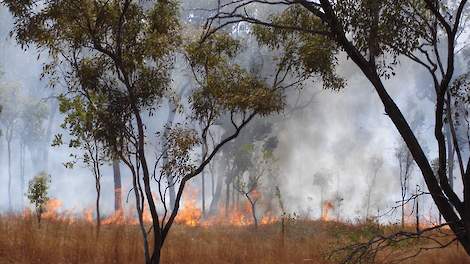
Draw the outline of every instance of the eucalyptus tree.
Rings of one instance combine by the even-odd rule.
[[[2,105],[2,111],[0,117],[0,121],[2,125],[4,133],[4,137],[7,144],[8,178],[8,211],[13,209],[12,185],[13,181],[12,160],[13,145],[12,145],[14,137],[16,136],[19,128],[20,128],[21,110],[21,103],[23,95],[21,89],[21,87],[17,84],[7,83],[3,83],[0,88],[0,105]]]
[[[465,36],[463,32],[467,14],[467,0],[453,1],[429,0],[388,0],[376,1],[360,0],[340,1],[322,0],[310,1],[304,0],[270,1],[245,0],[226,3],[221,11],[208,22],[209,27],[216,21],[223,20],[220,26],[210,27],[207,35],[224,26],[242,21],[252,23],[270,33],[265,40],[272,48],[277,48],[276,39],[286,34],[300,34],[299,44],[304,47],[302,54],[308,56],[324,48],[304,39],[326,38],[334,43],[333,45],[347,54],[373,86],[384,107],[385,112],[391,120],[408,147],[423,177],[434,202],[461,244],[470,254],[470,180],[470,166],[459,168],[464,188],[462,200],[450,186],[446,173],[447,162],[446,143],[443,131],[445,108],[449,89],[456,77],[455,67],[459,41],[459,37]],[[435,109],[434,116],[434,133],[437,144],[438,162],[437,174],[433,172],[430,162],[409,123],[387,89],[384,79],[396,78],[394,68],[402,57],[409,59],[428,73],[433,85]],[[261,9],[268,9],[276,6],[281,10],[268,17],[257,17],[249,12],[252,6]],[[316,56],[320,62],[322,57]]]
[[[405,144],[400,140],[395,150],[395,155],[399,168],[400,184],[401,198],[400,196],[401,214],[401,227],[404,228],[405,222],[405,204],[406,198],[410,190],[410,179],[414,163],[411,153]]]
[[[95,206],[96,210],[96,217],[97,235],[99,235],[101,224],[101,218],[100,207],[102,168],[105,162],[109,162],[110,153],[105,147],[100,139],[101,136],[99,115],[104,111],[101,106],[104,102],[99,100],[105,100],[95,95],[91,95],[87,98],[90,102],[85,102],[82,97],[76,96],[70,98],[63,95],[59,97],[60,109],[61,113],[66,113],[65,119],[61,127],[68,129],[71,137],[68,143],[68,147],[77,150],[77,153],[70,154],[72,160],[64,163],[66,167],[71,169],[80,161],[88,168],[90,169],[94,177],[95,182],[96,198]],[[64,144],[62,140],[62,135],[60,134],[55,136],[52,146],[56,146]]]
[[[49,142],[47,139],[47,130],[45,126],[46,120],[50,110],[47,104],[41,100],[32,96],[24,96],[21,101],[21,104],[16,106],[19,114],[20,121],[18,125],[19,146],[20,186],[21,193],[25,193],[26,173],[26,148],[27,146],[31,147],[39,142]],[[33,173],[38,173],[37,171],[33,171]],[[43,147],[49,147],[47,146],[41,145]],[[33,152],[31,152],[31,156],[33,156]]]
[[[272,79],[260,79],[236,63],[235,59],[243,50],[239,42],[226,34],[214,34],[203,43],[196,41],[183,42],[178,15],[179,8],[176,2],[163,0],[141,5],[140,1],[122,0],[106,1],[88,0],[28,1],[5,0],[15,19],[14,33],[18,42],[25,47],[33,45],[50,54],[51,62],[44,66],[44,76],[49,77],[53,85],[60,81],[65,84],[67,90],[61,99],[69,105],[61,109],[66,116],[66,127],[73,133],[77,127],[88,133],[93,141],[99,143],[110,156],[119,158],[131,172],[137,213],[143,240],[145,263],[159,263],[162,248],[177,215],[184,190],[187,182],[201,173],[223,145],[237,137],[245,126],[257,115],[263,116],[283,110],[283,90],[299,84],[306,76],[301,74],[295,83],[287,84],[283,82],[293,73],[287,62],[281,65]],[[171,70],[177,58],[176,52],[184,53],[196,83],[178,114],[186,121],[170,129],[165,143],[155,142],[155,132],[150,125],[158,119],[158,108],[163,100],[170,98],[172,83]],[[207,155],[198,162],[194,160],[192,154],[208,135],[217,120],[221,115],[227,115],[232,125],[231,131],[219,141],[207,146]],[[169,209],[166,197],[168,187],[174,184],[177,188],[174,207]],[[151,226],[148,231],[143,218],[144,210],[150,210]],[[166,184],[164,180],[169,173],[175,181]],[[166,149],[167,162],[162,163],[163,152],[157,150]],[[185,124],[187,122],[199,124],[200,130]],[[91,111],[93,122],[88,122],[86,117]],[[323,74],[322,70],[307,73]]]
[[[28,190],[26,194],[31,204],[35,207],[36,215],[38,222],[39,228],[41,225],[42,214],[45,212],[47,203],[49,200],[48,190],[49,190],[51,180],[50,179],[50,175],[48,175],[44,172],[41,172],[29,181]]]

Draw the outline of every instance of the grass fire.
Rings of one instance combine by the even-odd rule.
[[[317,263],[321,264],[470,263],[470,29],[470,5],[467,0],[350,0],[346,1],[322,0],[0,0],[0,230],[0,263],[146,263],[260,263],[264,264]]]

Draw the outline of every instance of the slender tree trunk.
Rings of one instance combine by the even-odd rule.
[[[222,175],[218,175],[217,177],[217,181],[214,194],[212,198],[211,203],[209,209],[209,213],[210,215],[214,215],[217,211],[219,208],[219,204],[222,193],[223,182],[223,178]]]
[[[450,187],[453,189],[453,180],[454,156],[455,152],[453,146],[452,137],[449,120],[452,120],[448,118],[447,119],[448,121],[446,126],[445,127],[445,132],[447,147],[447,152],[448,162],[447,160],[448,169],[447,174],[448,172],[448,178]],[[449,118],[450,112],[451,111],[447,111],[447,115]]]
[[[405,216],[404,218],[405,213],[404,204],[405,206],[404,202],[404,198],[402,196],[401,205],[401,228],[404,229],[405,225]]]
[[[115,212],[123,211],[122,210],[122,190],[121,181],[120,164],[118,159],[114,159],[113,161],[113,165],[114,185],[114,204]]]
[[[212,198],[214,197],[215,193],[215,176],[212,170],[210,171],[211,187],[211,194]]]
[[[256,230],[258,227],[258,220],[256,214],[256,201],[254,201],[250,198],[248,194],[246,194],[246,196],[249,201],[251,205],[252,216],[254,221],[254,226]]]
[[[225,216],[228,217],[230,202],[230,182],[228,181],[226,181],[226,195],[225,212]]]
[[[205,207],[206,209],[205,202],[205,175],[204,171],[202,172],[201,173],[201,187],[202,209],[202,215],[205,216],[206,212]]]
[[[100,200],[101,188],[99,180],[97,180],[96,185],[96,190],[97,194],[96,199],[96,211],[97,217],[96,215],[97,232],[97,236],[99,236],[101,226],[101,222],[100,205]]]
[[[415,214],[416,218],[416,232],[419,233],[420,231],[420,227],[419,210],[419,203],[418,188],[416,188],[416,210]]]
[[[24,206],[24,198],[23,198],[25,194],[25,145],[23,140],[21,140],[20,147],[20,178],[21,198],[20,200],[21,204],[20,205],[22,209]]]
[[[8,134],[7,137],[7,142],[8,160],[8,202],[8,207],[9,211],[12,211],[12,178],[11,159],[11,131],[9,136]]]
[[[127,167],[128,166],[132,173],[132,181],[135,198],[137,212],[138,214],[138,218],[140,230],[142,234],[143,241],[144,247],[143,245],[145,260],[146,263],[150,263],[149,243],[148,238],[147,230],[146,229],[143,218],[143,214],[144,206],[143,208],[144,200],[143,202],[144,197],[142,195],[141,197],[142,190],[140,186],[140,184],[136,183],[139,181],[138,176],[135,171],[133,167],[129,164],[131,163],[126,163]]]

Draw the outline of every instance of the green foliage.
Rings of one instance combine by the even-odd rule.
[[[13,83],[4,83],[0,85],[0,105],[2,105],[2,110],[0,113],[0,122],[4,126],[5,131],[9,138],[16,134],[25,144],[34,144],[40,141],[44,141],[46,136],[46,130],[44,126],[44,121],[46,120],[49,110],[48,106],[44,102],[26,94],[20,85]]]
[[[337,47],[335,43],[326,36],[311,33],[313,32],[320,32],[326,30],[320,20],[305,9],[296,5],[293,5],[285,10],[280,14],[271,16],[269,21],[281,27],[269,27],[262,25],[255,25],[253,29],[253,33],[260,44],[278,52],[279,56],[277,60],[278,67],[281,71],[286,72],[292,71],[296,75],[306,79],[316,75],[320,75],[323,81],[324,88],[338,90],[344,87],[344,80],[337,76],[334,69],[336,62],[335,56],[337,52]],[[288,28],[298,28],[302,30],[293,30]]]
[[[48,192],[49,186],[51,181],[49,176],[45,172],[41,172],[29,181],[28,191],[26,195],[30,202],[35,208],[38,220],[40,223],[42,214],[45,210],[45,207],[49,199]]]
[[[72,147],[78,147],[84,138],[93,137],[106,146],[108,150],[114,150],[124,143],[122,139],[134,110],[133,105],[142,111],[153,111],[156,102],[162,98],[168,89],[174,52],[180,45],[178,6],[175,1],[156,1],[152,8],[145,8],[135,1],[120,1],[63,0],[50,2],[41,6],[29,1],[5,1],[16,18],[15,35],[19,43],[26,45],[33,44],[49,52],[52,62],[44,66],[43,75],[55,80],[59,79],[57,67],[66,65],[65,79],[69,90],[60,97],[60,110],[67,115],[64,126],[70,130],[74,138],[68,143]]]
[[[261,115],[265,115],[275,112],[280,112],[284,105],[282,94],[273,87],[268,86],[265,81],[261,80],[238,65],[232,62],[242,51],[240,42],[224,33],[218,33],[211,36],[203,43],[197,42],[190,43],[186,47],[186,53],[199,87],[191,97],[191,103],[195,119],[202,119],[209,116],[213,119],[224,112],[244,112],[253,111]]]
[[[190,152],[196,146],[200,144],[200,140],[197,134],[194,130],[181,127],[175,127],[169,131],[166,144],[167,144],[168,150],[166,154],[168,159],[167,163],[164,165],[163,170],[168,174],[170,174],[176,177],[182,177],[186,175],[195,169],[194,163],[190,157]]]
[[[400,53],[412,51],[418,47],[419,43],[419,38],[426,36],[426,25],[423,20],[430,17],[426,10],[424,1],[418,0],[387,0],[383,1],[367,0],[348,0],[336,2],[335,9],[345,31],[352,33],[355,46],[364,53],[368,52],[372,40],[375,44],[375,55],[378,56],[387,54],[397,55]]]

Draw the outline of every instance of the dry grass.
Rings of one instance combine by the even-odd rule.
[[[196,264],[251,263],[255,264],[272,263],[335,263],[325,258],[332,249],[367,236],[369,231],[367,226],[348,225],[330,222],[326,223],[315,221],[298,221],[288,225],[283,247],[280,232],[280,224],[263,225],[257,231],[250,227],[217,226],[209,227],[190,227],[178,225],[173,228],[163,252],[163,263],[192,263]],[[7,263],[120,263],[142,263],[141,237],[136,225],[108,225],[103,227],[97,240],[94,225],[84,221],[77,221],[73,223],[62,221],[45,221],[40,229],[34,219],[12,216],[2,216],[0,220],[0,264]],[[455,244],[448,248],[426,252],[408,263],[470,263],[470,258]]]

